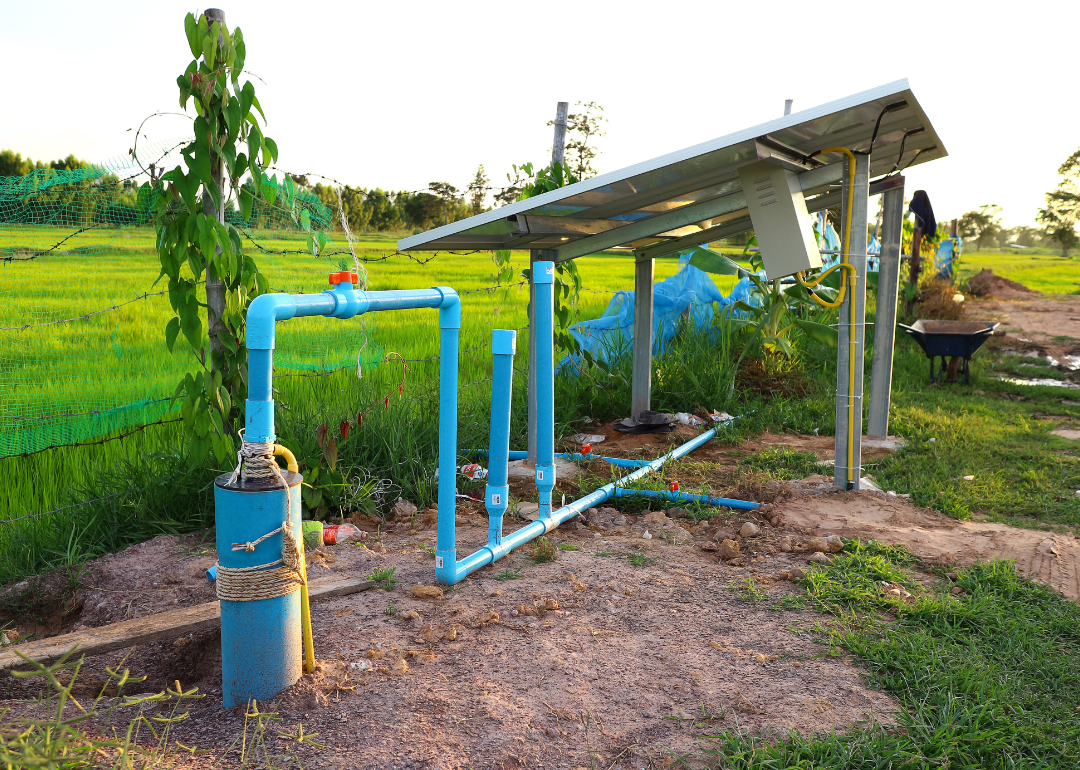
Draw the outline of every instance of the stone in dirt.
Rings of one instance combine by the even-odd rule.
[[[792,580],[802,579],[807,575],[801,568],[797,567],[791,567],[788,571]]]
[[[827,546],[827,552],[839,552],[843,550],[843,543],[840,537],[833,535],[828,535],[825,539]]]
[[[745,538],[754,537],[760,533],[760,528],[751,522],[746,522],[741,526],[739,533],[740,536]]]
[[[663,511],[648,511],[642,519],[645,523],[654,524],[662,526],[671,523],[670,519],[665,514]]]
[[[719,544],[720,559],[727,560],[733,559],[739,556],[739,545],[735,540],[725,539]]]
[[[815,563],[822,563],[827,564],[831,561],[823,552],[819,551],[813,554],[809,559],[810,562]]]
[[[792,551],[792,545],[790,537],[783,537],[780,541],[780,549],[782,552],[789,553]]]
[[[825,538],[821,537],[812,537],[805,542],[804,551],[815,552],[824,552],[830,550],[829,544]]]
[[[410,593],[414,598],[426,600],[442,599],[444,594],[442,588],[437,586],[429,586],[418,584],[413,586]]]
[[[687,509],[679,507],[675,507],[667,510],[667,515],[671,518],[690,518],[690,513]]]
[[[410,517],[418,511],[417,507],[410,502],[400,497],[393,506],[393,514],[394,518],[406,518]]]
[[[386,554],[387,550],[383,543],[377,541],[368,546],[370,551],[380,554]]]

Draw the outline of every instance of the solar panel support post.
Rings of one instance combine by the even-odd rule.
[[[633,339],[631,418],[650,408],[653,339],[654,259],[638,256],[635,265],[635,294]]]
[[[534,309],[535,305],[535,281],[530,280],[528,354],[528,377],[527,396],[528,400],[527,451],[526,465],[534,468],[536,464],[537,442],[537,417],[535,369],[536,361],[536,344],[533,332],[535,325]],[[568,116],[568,102],[558,102],[554,126],[551,166],[564,163],[565,141]],[[530,269],[536,261],[557,261],[557,255],[554,251],[535,249],[530,251]]]
[[[862,436],[863,357],[865,333],[865,302],[867,259],[867,220],[869,196],[869,155],[856,154],[854,194],[849,198],[847,193],[848,185],[844,185],[844,206],[851,206],[850,261],[856,269],[856,284],[854,293],[849,290],[840,310],[838,320],[837,390],[836,407],[834,486],[839,489],[848,489],[848,468],[854,468],[851,490],[860,489],[861,440]],[[847,408],[849,395],[854,397],[854,441],[848,446],[848,421]],[[849,357],[853,359],[855,370],[854,392],[849,393]],[[850,319],[851,302],[855,303],[855,318],[853,326]]]
[[[883,439],[888,436],[888,427],[895,339],[903,216],[904,183],[901,176],[898,184],[884,192],[877,297],[867,429],[867,437]]]

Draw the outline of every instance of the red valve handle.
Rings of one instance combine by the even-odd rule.
[[[359,281],[359,277],[356,273],[349,271],[338,271],[329,275],[329,281],[330,285],[337,285],[343,283],[350,283],[356,285]]]

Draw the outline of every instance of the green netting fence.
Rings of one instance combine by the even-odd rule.
[[[169,398],[183,374],[200,366],[183,344],[168,352],[163,331],[172,313],[159,273],[154,231],[148,223],[152,172],[176,166],[183,141],[145,145],[135,154],[74,170],[39,169],[21,177],[0,177],[0,458],[79,442],[160,419],[170,409]],[[349,254],[342,234],[332,233],[337,214],[287,177],[266,180],[247,222],[230,205],[225,216],[242,231],[246,250],[255,257],[274,290],[313,293],[325,289],[327,273],[339,267],[328,254]],[[282,325],[274,363],[283,368],[315,373],[356,366],[372,367],[382,358],[382,351],[369,339],[370,325],[336,323],[320,318],[301,325]]]

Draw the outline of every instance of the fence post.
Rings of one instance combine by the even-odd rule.
[[[838,321],[837,390],[834,443],[835,451],[834,484],[838,489],[848,489],[848,468],[854,468],[851,490],[859,490],[860,472],[863,404],[863,359],[865,332],[865,298],[867,263],[867,215],[869,191],[869,155],[856,154],[854,196],[847,197],[847,184],[843,185],[846,206],[851,206],[851,233],[849,237],[850,260],[856,271],[856,285],[854,294],[849,291],[840,310]],[[854,398],[854,438],[849,447],[847,406],[849,396]],[[853,361],[855,368],[855,382],[853,391],[849,392],[849,360]],[[853,327],[850,320],[851,302],[855,302],[855,319]]]
[[[871,438],[887,438],[888,428],[895,335],[903,219],[904,179],[900,176],[899,185],[884,192],[881,241],[879,259],[879,272],[867,431],[867,436]]]
[[[537,446],[537,414],[536,397],[537,389],[535,368],[536,364],[535,317],[534,311],[536,298],[535,283],[532,269],[537,261],[556,261],[556,251],[533,248],[530,252],[530,283],[528,355],[528,383],[527,387],[528,407],[528,440],[526,466],[535,467]],[[558,102],[555,121],[551,165],[564,164],[564,152],[568,113],[568,102]]]
[[[638,257],[635,266],[635,296],[633,338],[632,381],[631,404],[630,414],[631,419],[642,411],[650,409],[653,339],[654,259]]]
[[[224,282],[215,273],[212,278],[208,267],[206,281],[207,305],[207,326],[211,349],[220,352],[224,350],[224,346],[220,341],[218,335],[225,328],[222,320],[226,307]],[[223,189],[223,164],[220,156],[213,152],[212,157],[212,173],[213,181],[217,188],[219,203],[215,206],[213,195],[206,189],[203,193],[203,211],[206,216],[215,218],[219,222],[224,222],[225,204]],[[203,12],[210,26],[216,21],[225,26],[225,14],[223,10],[210,7]],[[222,249],[218,246],[215,253],[220,256]],[[218,39],[223,45],[223,35]],[[213,364],[211,355],[211,368]]]

